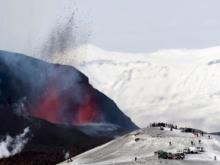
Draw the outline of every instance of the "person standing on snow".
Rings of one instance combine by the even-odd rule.
[[[169,146],[173,145],[172,144],[171,140],[169,143]]]

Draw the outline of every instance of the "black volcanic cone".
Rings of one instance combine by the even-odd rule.
[[[20,54],[0,51],[0,136],[4,136],[7,134],[13,137],[22,132],[26,127],[30,127],[30,133],[28,134],[29,140],[22,153],[8,159],[1,159],[0,164],[13,164],[14,161],[17,164],[54,164],[64,159],[63,152],[69,151],[71,156],[81,153],[87,150],[109,141],[112,137],[96,136],[98,137],[88,135],[85,128],[83,132],[81,130],[82,126],[91,123],[108,123],[112,125],[116,125],[118,129],[122,133],[128,132],[138,128],[132,123],[130,119],[121,112],[113,101],[92,87],[89,83],[87,77],[73,67],[69,66],[48,63]]]
[[[59,123],[72,125],[81,124],[86,124],[92,122],[101,122],[114,124],[126,130],[133,130],[137,128],[131,121],[130,119],[121,112],[113,101],[100,92],[95,89],[90,85],[86,76],[74,68],[73,67],[47,63],[24,55],[0,51],[0,71],[1,85],[0,83],[1,91],[1,101],[10,106],[15,106],[14,110],[18,113],[26,114],[43,119],[53,123]]]

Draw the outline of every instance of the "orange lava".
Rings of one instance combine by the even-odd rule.
[[[47,90],[46,95],[47,96],[44,96],[40,103],[34,111],[34,116],[48,121],[54,123],[59,123],[59,110],[61,106],[61,105],[59,97],[59,93],[55,87],[51,87]]]
[[[77,124],[83,124],[95,121],[97,119],[98,115],[97,105],[95,100],[92,99],[87,102],[89,103],[86,103],[80,107],[78,113],[76,121],[77,121]]]
[[[89,123],[93,122],[97,119],[99,114],[97,109],[98,109],[97,103],[95,97],[90,93],[90,90],[84,93],[91,96],[90,97],[89,99],[82,100],[83,103],[81,105],[71,104],[75,102],[74,101],[73,99],[69,99],[72,92],[70,89],[70,91],[66,91],[61,93],[57,85],[51,85],[49,86],[48,86],[44,93],[41,97],[37,106],[31,111],[31,115],[38,118],[49,121],[49,122],[54,123],[73,124],[77,124],[77,125]],[[65,113],[61,111],[65,109]],[[70,120],[68,119],[72,119],[72,121]]]

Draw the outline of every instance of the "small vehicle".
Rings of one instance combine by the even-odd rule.
[[[200,152],[205,152],[204,147],[196,147],[197,151]]]
[[[186,154],[189,154],[190,152],[189,148],[186,148],[182,151]]]
[[[155,151],[155,155],[157,155],[159,159],[166,159],[177,160],[181,160],[185,158],[185,154],[182,152],[175,153],[171,153],[160,150],[156,152]]]
[[[198,154],[199,152],[197,148],[195,147],[190,147],[185,149],[182,151],[186,154]]]
[[[170,154],[162,150],[160,150],[155,152],[154,151],[154,155],[158,156],[159,159],[168,159],[169,155]]]
[[[173,159],[177,160],[181,160],[185,158],[185,154],[182,152],[178,152],[180,153],[174,153],[173,155]]]

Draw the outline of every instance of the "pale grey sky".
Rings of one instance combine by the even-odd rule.
[[[68,19],[72,11],[75,11],[76,25],[79,28],[76,33],[78,37],[90,35],[88,42],[97,46],[108,50],[134,52],[149,52],[161,49],[176,48],[201,48],[220,45],[220,12],[219,8],[220,4],[220,0],[0,0],[0,49],[30,53],[38,51],[48,36],[52,28]]]

